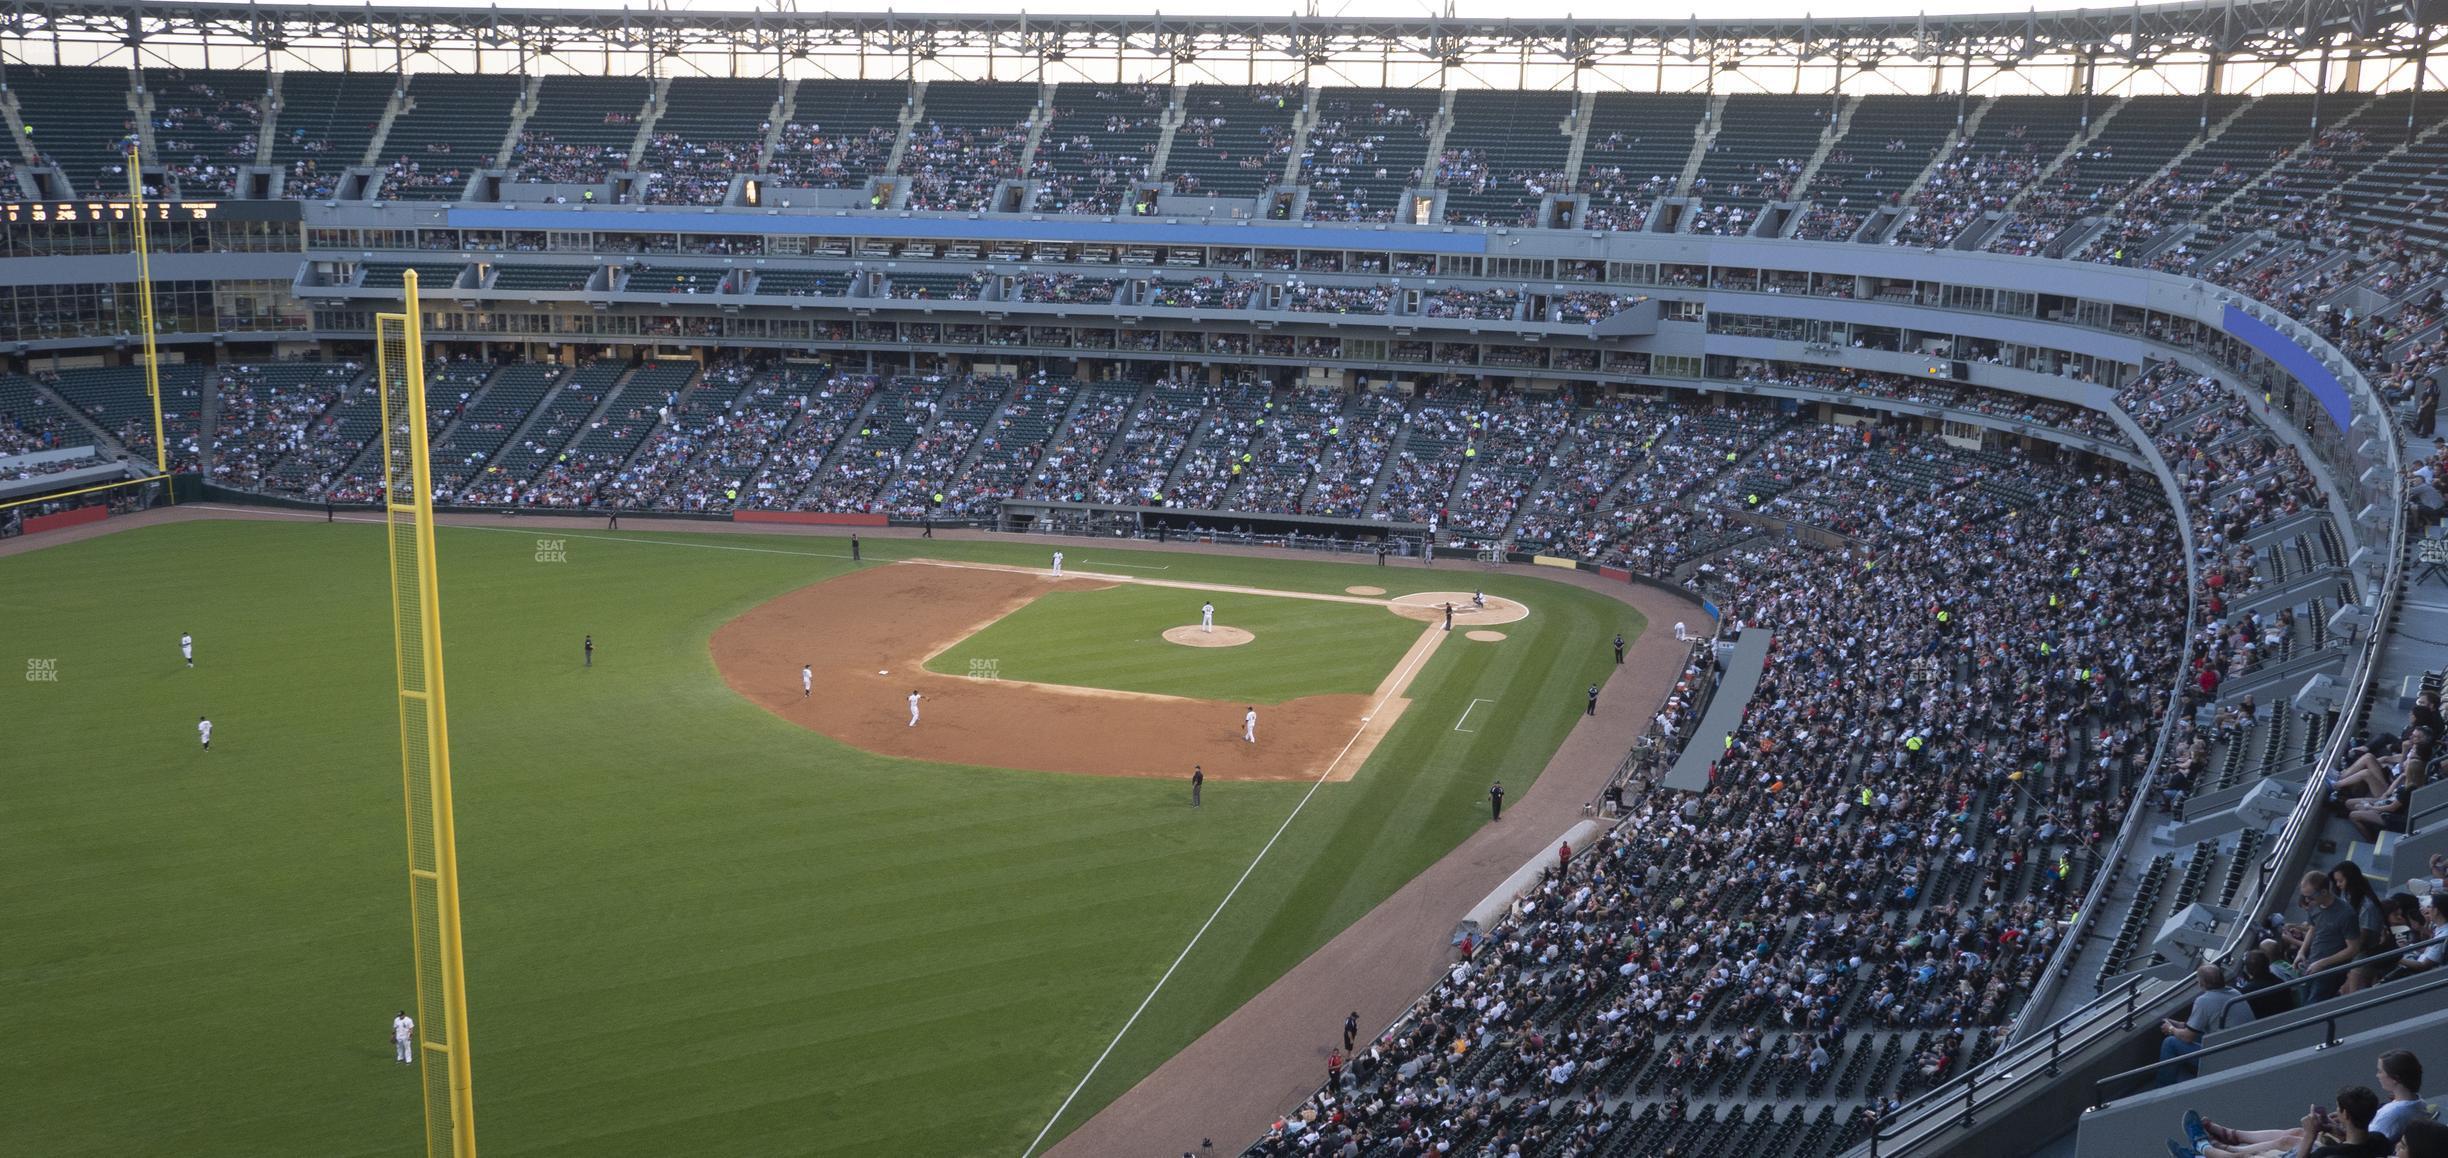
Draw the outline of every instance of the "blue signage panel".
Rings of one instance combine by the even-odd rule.
[[[2351,423],[2352,409],[2347,389],[2314,354],[2272,327],[2232,304],[2223,310],[2223,326],[2227,333],[2247,343],[2277,363],[2300,382],[2322,406],[2342,434]]]

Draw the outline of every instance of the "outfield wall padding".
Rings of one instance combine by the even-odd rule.
[[[888,523],[887,517],[880,513],[841,513],[798,511],[776,511],[755,510],[732,512],[733,522],[864,527],[885,527]]]
[[[107,504],[96,504],[52,514],[26,517],[23,521],[23,533],[31,534],[101,521],[108,517],[109,511]]]

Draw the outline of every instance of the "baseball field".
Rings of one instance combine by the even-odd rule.
[[[1261,852],[1268,852],[1048,1136],[1059,1138],[1485,823],[1488,781],[1527,788],[1580,714],[1583,688],[1612,670],[1605,639],[1643,626],[1621,602],[1535,577],[1070,545],[1060,582],[1041,543],[869,540],[860,565],[832,538],[445,526],[439,534],[479,1138],[492,1155],[1019,1154]],[[411,1000],[401,792],[383,539],[376,525],[201,520],[147,527],[0,559],[0,639],[27,676],[0,687],[0,1089],[0,1154],[407,1155],[423,1147],[417,1085],[390,1057],[389,1019]],[[1248,640],[1229,647],[1173,642],[1206,600]],[[1491,606],[1442,631],[1437,605],[1483,585]],[[1208,771],[1203,808],[1188,807],[1191,764]]]

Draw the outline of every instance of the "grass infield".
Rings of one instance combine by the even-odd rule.
[[[1056,590],[955,644],[925,665],[937,673],[968,676],[979,662],[991,664],[997,678],[1264,704],[1310,695],[1371,693],[1417,640],[1424,625],[1368,605],[1123,584],[1102,590]],[[1201,601],[1215,599],[1218,623],[1253,631],[1253,642],[1230,648],[1192,648],[1162,639],[1165,629],[1197,625]]]
[[[1179,783],[927,765],[866,754],[789,725],[725,689],[706,651],[712,629],[753,605],[850,567],[832,539],[442,529],[439,534],[479,1135],[489,1156],[1017,1154],[1299,798],[1305,784],[1211,784],[1197,813]],[[0,1083],[16,1112],[0,1116],[0,1154],[409,1156],[422,1150],[418,1084],[389,1057],[388,1018],[413,998],[383,537],[369,524],[199,522],[150,527],[0,560],[0,608],[10,667],[50,659],[57,681],[0,680],[0,725],[10,752],[0,784]],[[1060,1137],[1483,823],[1487,780],[1527,785],[1582,709],[1582,687],[1607,671],[1606,637],[1642,626],[1623,605],[1565,586],[1495,574],[1486,587],[1536,606],[1505,643],[1444,647],[1413,682],[1414,705],[1357,779],[1323,788],[1057,1128]],[[1095,556],[1164,566],[1166,578],[1327,592],[1378,577],[1344,565],[1103,550]],[[1040,564],[1035,545],[874,541],[868,554]],[[214,718],[214,750],[198,751],[197,715]],[[180,632],[196,636],[197,668],[178,662]],[[594,634],[595,667],[580,667],[580,637]],[[1475,696],[1472,732],[1451,727]]]

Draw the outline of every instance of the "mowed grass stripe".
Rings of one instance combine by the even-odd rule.
[[[1418,637],[1422,625],[1372,606],[1125,584],[1101,590],[1053,590],[966,638],[928,662],[928,670],[955,676],[991,669],[997,678],[1219,700],[1274,703],[1309,695],[1369,693],[1375,689]],[[1256,639],[1237,647],[1201,649],[1164,640],[1166,629],[1198,625],[1201,603],[1210,598],[1217,604],[1217,624],[1251,630]]]
[[[1183,785],[931,765],[863,754],[782,722],[720,684],[705,644],[712,629],[757,603],[849,569],[848,561],[566,536],[567,564],[536,563],[532,536],[445,528],[440,539],[481,1136],[490,1155],[962,1155],[1016,1150],[1036,1131],[1306,787],[1216,783],[1193,814]],[[0,783],[0,1030],[12,1043],[0,1081],[37,1113],[0,1117],[0,1154],[413,1155],[423,1145],[416,1077],[389,1061],[387,1017],[411,997],[384,543],[372,525],[198,523],[155,527],[0,560],[0,613],[13,653],[61,660],[60,684],[0,683],[12,763]],[[1451,643],[1420,671],[1412,709],[1356,780],[1324,787],[1070,1113],[1079,1121],[1480,824],[1489,774],[1524,788],[1578,709],[1572,690],[1600,671],[1565,649],[1614,632],[1620,605],[1543,582],[1491,575],[1486,587],[1538,609],[1503,645]],[[1281,560],[1155,554],[1167,578],[1328,593],[1360,581],[1404,590],[1460,586],[1453,578]],[[1036,544],[868,544],[867,549],[1042,566]],[[1469,696],[1499,698],[1473,716],[1476,738],[1449,730]],[[834,540],[738,539],[799,552],[841,549]],[[1168,617],[1194,623],[1198,593],[1173,591]],[[219,724],[213,754],[195,750],[197,712]],[[197,635],[199,669],[177,664],[179,631]],[[1394,645],[1357,690],[1372,688],[1402,653]],[[578,640],[594,633],[598,664],[581,669]],[[1384,614],[1398,644],[1419,628]]]

